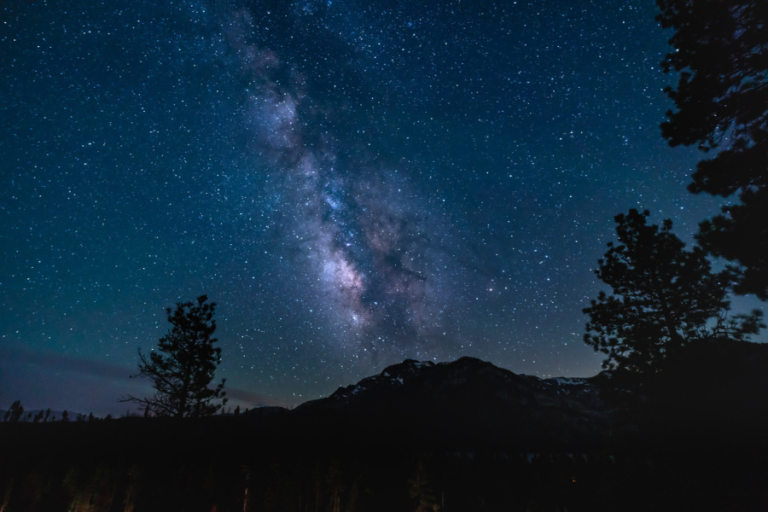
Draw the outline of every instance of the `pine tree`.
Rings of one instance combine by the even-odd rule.
[[[605,368],[646,375],[657,371],[668,354],[697,339],[726,334],[733,338],[742,339],[758,330],[761,325],[761,312],[755,310],[752,314],[728,317],[729,303],[726,297],[734,276],[727,270],[714,274],[703,250],[697,246],[686,252],[683,242],[671,232],[673,222],[666,220],[661,228],[646,223],[649,211],[641,213],[633,209],[626,215],[616,216],[619,245],[609,243],[605,258],[600,260],[596,276],[612,288],[611,296],[602,291],[584,312],[590,316],[584,341],[595,349],[608,355],[603,364]],[[714,321],[714,329],[707,326]]]
[[[11,406],[4,416],[4,421],[9,422],[17,423],[23,418],[24,409],[21,404],[20,400],[16,400]]]
[[[429,484],[425,467],[422,459],[418,459],[416,473],[412,479],[408,481],[410,488],[409,493],[409,497],[415,501],[416,505],[415,512],[437,512],[440,508],[434,493]]]
[[[672,146],[696,144],[704,152],[718,149],[714,157],[700,162],[688,188],[693,193],[706,193],[727,197],[737,193],[741,203],[722,207],[722,214],[702,223],[697,238],[704,249],[713,255],[738,263],[741,269],[734,291],[741,294],[753,293],[763,300],[768,300],[768,58],[768,3],[764,0],[656,0],[661,12],[657,17],[663,27],[673,29],[674,33],[669,42],[674,48],[661,63],[665,72],[680,71],[677,88],[668,87],[664,90],[675,103],[676,111],[667,112],[668,121],[662,124],[662,134]]]
[[[153,397],[141,398],[129,396],[120,401],[135,401],[148,414],[180,418],[208,416],[223,408],[227,401],[223,390],[225,379],[215,388],[209,387],[221,358],[221,349],[213,346],[218,340],[212,337],[217,325],[213,319],[216,303],[206,303],[207,296],[199,296],[196,303],[177,303],[175,311],[171,315],[171,309],[167,307],[168,321],[174,326],[160,339],[157,352],[153,350],[148,357],[139,350],[139,374],[132,377],[142,376],[151,380],[156,391]],[[221,399],[220,403],[212,402]]]

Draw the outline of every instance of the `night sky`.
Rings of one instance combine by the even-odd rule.
[[[233,405],[294,404],[320,397],[404,359],[447,361],[469,354],[516,372],[544,376],[590,376],[599,372],[601,358],[582,342],[586,317],[581,311],[602,287],[592,272],[614,234],[614,216],[631,208],[650,209],[652,223],[671,217],[678,235],[689,243],[699,221],[717,212],[722,201],[685,191],[699,154],[693,149],[667,147],[658,127],[671,103],[661,89],[677,80],[659,70],[669,36],[656,25],[654,1],[581,0],[400,2],[388,0],[102,2],[86,9],[84,1],[5,1],[0,11],[0,409],[20,398],[26,409],[49,408],[102,414],[125,412],[120,395],[148,393],[147,383],[127,378],[136,371],[138,346],[148,351],[168,329],[164,308],[207,294],[216,304],[221,367]],[[760,304],[739,299],[736,310]]]

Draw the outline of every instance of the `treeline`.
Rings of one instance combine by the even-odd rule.
[[[50,408],[43,410],[25,412],[24,408],[20,400],[14,401],[9,409],[3,413],[0,410],[0,422],[13,423],[38,423],[61,422],[77,421],[78,422],[86,421],[88,422],[109,420],[113,419],[113,415],[108,413],[105,417],[94,416],[92,412],[85,414],[80,413],[70,414],[67,410],[63,410],[58,418]],[[231,407],[227,409],[222,408],[219,413],[222,415],[232,415],[236,417],[241,414],[248,415],[251,409],[247,408],[243,411],[238,406],[233,409]],[[128,409],[122,417],[139,416]],[[149,413],[146,410],[142,416],[149,417]]]
[[[158,420],[138,418],[117,419],[107,431],[102,424],[70,423],[62,435],[62,424],[50,425],[60,430],[56,440],[68,446],[48,455],[34,448],[13,450],[0,467],[0,509],[4,512],[29,512],[59,510],[99,512],[158,511],[279,511],[283,512],[428,511],[554,511],[745,510],[768,496],[758,477],[763,455],[728,455],[713,449],[694,452],[638,449],[621,453],[549,454],[400,449],[385,440],[378,448],[349,446],[309,446],[297,439],[295,444],[248,438],[224,440],[241,419],[221,418],[214,430],[220,433],[205,444],[193,429],[172,435],[171,428],[157,430]],[[114,435],[112,446],[100,447],[104,435]],[[197,426],[210,438],[211,423]],[[153,430],[161,437],[151,440]]]
[[[56,414],[52,413],[51,409],[26,412],[20,400],[16,400],[6,412],[0,416],[3,422],[10,423],[19,423],[23,422],[38,423],[79,421],[90,421],[107,420],[112,419],[112,415],[110,414],[103,418],[96,417],[92,413],[86,414],[76,413],[73,417],[67,410],[61,411],[61,416],[57,418]]]

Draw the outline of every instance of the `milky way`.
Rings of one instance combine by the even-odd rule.
[[[672,217],[676,232],[689,243],[699,221],[718,211],[718,200],[690,195],[685,189],[698,156],[694,150],[666,147],[658,127],[669,104],[660,90],[675,79],[659,72],[668,36],[654,23],[654,2],[393,2],[389,1],[161,2],[155,5],[113,0],[87,9],[79,2],[6,2],[0,9],[0,109],[0,160],[4,188],[0,201],[0,409],[19,397],[26,407],[123,413],[118,396],[146,389],[126,376],[136,370],[136,348],[150,349],[167,328],[163,308],[205,293],[216,302],[223,361],[218,373],[226,378],[234,404],[297,403],[324,395],[405,358],[440,361],[471,354],[522,374],[585,376],[599,372],[600,360],[581,340],[586,320],[581,311],[601,288],[591,271],[613,236],[613,216],[634,207],[651,209],[653,222]]]
[[[276,183],[272,194],[279,198],[275,207],[281,228],[279,253],[303,271],[298,277],[308,312],[322,316],[322,321],[338,333],[329,345],[347,355],[373,357],[382,349],[407,352],[421,346],[440,328],[446,297],[441,291],[448,288],[444,276],[460,271],[440,243],[432,240],[427,233],[446,230],[430,218],[445,215],[438,208],[426,215],[417,205],[428,201],[414,192],[408,179],[399,176],[398,168],[380,161],[364,146],[350,155],[340,155],[349,148],[330,131],[317,133],[317,126],[334,126],[333,117],[344,107],[335,100],[316,106],[306,77],[297,65],[282,62],[278,53],[259,44],[256,37],[258,27],[250,10],[240,9],[223,17],[222,31],[240,67],[240,76],[247,85],[243,103],[243,123],[254,139],[249,151],[269,170]],[[425,355],[440,354],[438,345]],[[362,130],[359,140],[369,140]]]

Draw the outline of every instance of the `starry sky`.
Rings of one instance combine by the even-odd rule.
[[[669,35],[657,27],[654,1],[552,0],[415,2],[390,0],[168,1],[105,0],[101,2],[5,0],[0,9],[0,409],[20,398],[27,409],[48,407],[103,414],[125,412],[120,395],[149,393],[148,383],[135,379],[138,347],[148,351],[169,328],[164,308],[207,294],[215,302],[222,361],[216,376],[226,378],[232,405],[293,405],[322,396],[404,359],[448,361],[468,354],[516,372],[542,376],[590,376],[599,372],[601,358],[582,342],[586,317],[580,312],[602,287],[592,272],[614,234],[614,216],[631,208],[650,209],[653,223],[671,217],[678,235],[690,243],[699,221],[719,211],[719,200],[685,191],[699,154],[694,149],[668,147],[658,128],[671,104],[661,90],[676,79],[659,71]],[[736,310],[761,304],[738,298]]]

